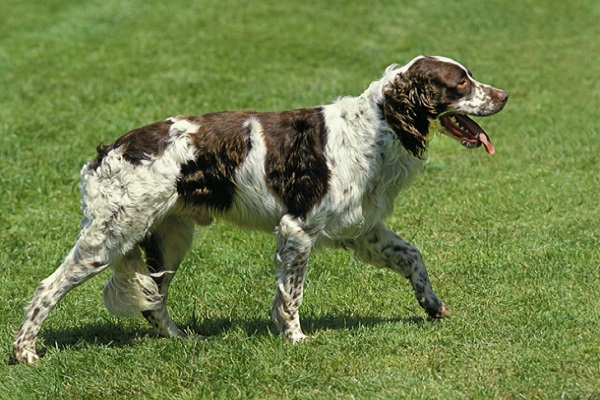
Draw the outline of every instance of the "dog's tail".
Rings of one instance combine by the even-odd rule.
[[[111,277],[104,287],[102,293],[103,301],[108,310],[113,314],[120,317],[126,317],[134,315],[138,312],[157,309],[162,306],[164,298],[159,289],[153,277],[156,274],[151,274],[148,270],[141,256],[139,249],[136,249],[127,254],[118,262],[112,266],[113,272]]]

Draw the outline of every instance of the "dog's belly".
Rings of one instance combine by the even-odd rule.
[[[326,245],[342,240],[355,238],[371,230],[376,223],[386,214],[390,213],[393,206],[391,199],[380,199],[375,205],[367,199],[359,200],[353,203],[346,203],[341,207],[332,207],[331,197],[327,197],[304,216],[299,217],[310,230],[316,230],[320,232],[317,242]],[[241,228],[259,230],[269,233],[274,233],[282,217],[287,213],[287,209],[279,198],[268,191],[241,190],[237,195],[231,209],[222,213],[212,215],[217,218],[223,220]]]
[[[250,189],[242,189],[237,194],[231,209],[218,216],[222,219],[235,225],[244,228],[261,230],[269,233],[273,233],[285,211],[280,201],[267,191],[254,190]]]

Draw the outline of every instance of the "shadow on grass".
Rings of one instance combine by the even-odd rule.
[[[108,321],[84,325],[79,327],[67,327],[63,329],[43,329],[38,337],[45,344],[41,347],[39,342],[37,352],[41,359],[46,355],[48,348],[55,348],[59,350],[78,348],[85,348],[90,346],[123,347],[127,347],[132,346],[134,341],[137,339],[149,336],[153,334],[153,329],[141,329],[135,326],[125,327],[117,323]],[[18,364],[10,351],[7,364],[12,365]]]
[[[311,316],[301,317],[301,324],[305,333],[311,335],[324,330],[351,330],[363,327],[374,327],[382,324],[395,323],[410,325],[420,327],[429,322],[428,318],[416,316],[391,318],[386,318],[367,316],[352,316],[326,315],[317,317]],[[198,321],[193,318],[189,321],[188,329],[198,334],[209,337],[222,335],[231,330],[240,329],[246,332],[246,336],[262,336],[266,335],[275,336],[279,334],[277,328],[270,318],[254,318],[240,319],[227,318],[214,318]]]
[[[136,340],[145,337],[158,337],[151,328],[141,328],[137,326],[131,326],[125,327],[112,321],[105,321],[78,327],[73,327],[62,329],[46,329],[42,331],[40,337],[48,347],[60,349],[84,348],[96,345],[119,348],[133,346]],[[184,328],[186,332],[202,335],[208,337],[225,335],[228,331],[241,330],[245,332],[247,336],[278,336],[278,331],[270,318],[231,318],[227,317],[198,319],[192,317]],[[416,316],[392,318],[386,318],[367,316],[351,316],[327,315],[316,317],[310,315],[301,319],[304,332],[309,335],[325,330],[351,330],[363,327],[373,327],[387,323],[412,325],[419,328],[428,323],[428,318]],[[39,354],[42,358],[46,352],[45,348],[41,348]]]
[[[60,349],[83,347],[90,345],[96,345],[112,347],[127,347],[132,346],[133,342],[137,339],[153,335],[153,330],[149,327],[145,329],[134,326],[126,327],[111,321],[105,321],[86,325],[78,327],[70,327],[63,329],[46,329],[41,332],[40,337],[46,345],[46,347],[54,347]],[[44,355],[41,350],[39,355]]]
[[[327,315],[322,317],[314,318],[307,317],[302,320],[303,328],[307,333],[315,333],[321,330],[351,330],[363,327],[375,327],[379,325],[392,323],[397,324],[412,325],[420,327],[427,322],[427,318],[418,316],[386,318],[369,316],[349,316]]]

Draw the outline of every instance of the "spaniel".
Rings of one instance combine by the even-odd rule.
[[[99,147],[97,157],[81,170],[82,227],[74,247],[56,271],[38,284],[12,348],[16,361],[30,365],[38,360],[35,347],[37,334],[50,311],[73,288],[108,268],[113,272],[103,291],[103,300],[110,312],[122,317],[139,312],[165,337],[186,337],[170,318],[166,306],[169,284],[192,243],[194,225],[208,225],[216,217],[244,227],[274,232],[276,239],[276,289],[270,313],[285,340],[295,343],[306,339],[300,325],[299,310],[303,296],[303,285],[311,251],[316,245],[350,249],[359,260],[395,271],[407,278],[421,307],[433,318],[447,317],[450,309],[434,294],[420,252],[387,228],[383,221],[392,214],[395,196],[412,181],[423,166],[431,128],[435,127],[471,149],[482,145],[489,154],[496,152],[487,135],[469,116],[487,116],[499,112],[507,102],[508,93],[476,81],[468,69],[449,58],[420,56],[401,67],[392,65],[358,97],[343,97],[328,105],[281,112],[226,111],[194,116],[177,116],[130,131],[110,145]]]

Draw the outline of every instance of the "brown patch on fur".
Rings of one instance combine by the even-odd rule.
[[[201,128],[191,136],[197,150],[197,158],[183,166],[177,186],[177,190],[186,203],[207,205],[215,210],[226,211],[232,206],[236,192],[235,175],[236,169],[242,164],[251,148],[249,119],[256,118],[262,127],[267,150],[265,162],[266,184],[283,201],[289,213],[295,216],[303,216],[324,196],[328,189],[329,172],[324,153],[326,138],[326,130],[320,108],[277,112],[225,112],[213,113],[186,118]]]
[[[461,98],[466,97],[472,92],[473,88],[472,83],[470,79],[471,73],[458,65],[449,63],[430,57],[424,57],[413,64],[410,69],[410,74],[417,80],[422,82],[425,88],[423,93],[428,95],[429,101],[436,114],[446,111],[449,104]]]
[[[140,242],[140,246],[144,251],[146,264],[150,272],[155,274],[164,271],[164,255],[160,245],[160,238],[159,240],[154,233],[147,236]],[[165,276],[158,274],[151,277],[157,285],[160,288]]]
[[[97,148],[98,155],[90,165],[91,169],[96,169],[109,152],[116,148],[120,148],[125,160],[135,165],[139,165],[142,160],[148,160],[152,157],[160,156],[164,151],[166,146],[165,142],[165,138],[168,134],[173,121],[164,120],[130,131],[119,138],[112,144],[108,145],[100,144]]]
[[[468,79],[466,85],[460,85],[467,76],[467,72],[457,65],[451,64],[429,57],[425,57],[416,61],[406,72],[399,74],[391,85],[384,93],[384,101],[382,107],[384,117],[386,121],[395,132],[405,148],[415,156],[421,158],[428,144],[427,136],[429,129],[430,119],[436,118],[439,114],[447,110],[448,105],[454,101],[469,94],[472,88]]]
[[[397,75],[394,82],[384,93],[383,114],[386,121],[395,132],[402,144],[404,148],[415,156],[421,158],[426,149],[428,143],[427,136],[429,129],[429,118],[434,116],[433,109],[426,94],[421,92],[425,88],[419,83],[415,82],[415,79],[407,73]]]
[[[258,115],[259,120],[263,127],[267,153],[265,160],[266,183],[283,201],[292,216],[303,216],[327,193],[330,174],[325,157],[326,129],[321,108],[308,108],[276,113],[267,113]]]
[[[180,178],[177,183],[177,191],[186,203],[191,204],[205,205],[220,211],[227,211],[233,204],[236,188],[234,174],[237,167],[242,164],[251,148],[250,135],[250,127],[244,126],[253,114],[246,112],[219,112],[186,118],[192,122],[200,126],[199,130],[191,136],[197,150],[197,158],[182,166]]]

